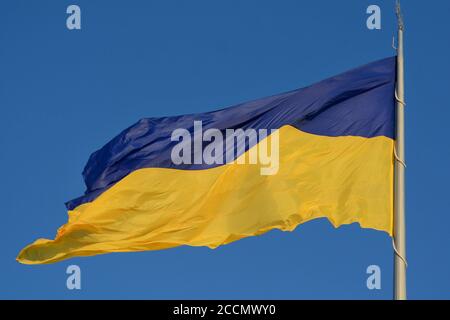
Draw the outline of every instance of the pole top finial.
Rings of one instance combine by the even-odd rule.
[[[396,0],[396,12],[398,24],[398,28],[403,31],[404,29],[403,14],[402,16],[400,0]]]

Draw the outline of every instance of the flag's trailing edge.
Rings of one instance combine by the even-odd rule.
[[[17,258],[19,262],[29,264],[51,263],[76,256],[87,256],[111,252],[155,250],[183,245],[216,247],[242,238],[261,234],[272,229],[293,230],[297,225],[312,219],[325,217],[335,226],[357,222],[363,227],[381,230],[392,236],[393,222],[393,149],[394,143],[396,59],[391,57],[355,69],[304,88],[207,113],[158,118],[143,119],[124,131],[91,156],[83,172],[87,189],[84,195],[67,203],[69,221],[59,229],[54,240],[40,239],[23,249]],[[171,136],[175,129],[182,127],[194,135],[194,121],[202,121],[204,130],[214,128],[224,132],[228,129],[274,129],[279,136],[279,169],[275,175],[261,175],[257,165],[229,162],[225,164],[212,163],[173,164],[171,152],[178,141],[172,141]],[[235,151],[235,158],[244,157],[261,143],[260,139]]]

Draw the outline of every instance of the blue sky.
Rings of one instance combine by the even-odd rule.
[[[19,265],[14,259],[21,248],[40,237],[53,238],[57,228],[68,220],[64,202],[82,194],[84,190],[81,172],[90,154],[122,130],[141,118],[207,111],[301,87],[368,62],[396,54],[390,46],[395,30],[394,1],[380,0],[313,1],[281,0],[115,1],[111,0],[35,1],[3,0],[0,5],[0,161],[1,169],[0,298],[53,298],[76,299],[109,298],[167,299],[228,298],[280,299],[390,299],[392,295],[392,241],[386,234],[352,225],[335,229],[324,219],[301,224],[294,232],[272,231],[262,236],[244,239],[217,249],[182,247],[163,251],[113,254],[73,259],[50,265],[34,266]],[[417,299],[450,299],[450,230],[449,164],[450,158],[448,119],[450,112],[449,104],[450,44],[448,20],[450,5],[448,1],[404,2],[403,7],[407,29],[405,33],[407,122],[407,240],[409,297]],[[82,291],[69,291],[66,287],[66,267],[72,264],[80,265],[82,272]],[[70,31],[66,28],[66,7],[71,4],[80,5],[82,13],[82,30]],[[382,8],[382,30],[366,29],[366,7],[375,3]],[[366,286],[366,267],[373,264],[380,265],[382,274],[382,290],[368,290]]]

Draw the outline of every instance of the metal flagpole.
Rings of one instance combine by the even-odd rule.
[[[396,128],[395,153],[394,195],[394,270],[394,300],[406,300],[406,267],[405,222],[405,165],[404,161],[405,157],[404,126],[404,72],[403,39],[404,25],[399,0],[397,0],[396,7],[396,11],[398,22],[398,36],[397,59],[397,80],[395,96],[396,100]]]

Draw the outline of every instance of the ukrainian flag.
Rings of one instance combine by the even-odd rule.
[[[304,88],[249,102],[212,112],[171,117],[143,119],[125,130],[99,150],[92,154],[83,172],[87,189],[84,195],[67,203],[69,219],[67,223],[60,227],[54,240],[39,239],[22,250],[17,259],[20,263],[31,264],[51,263],[77,256],[88,256],[112,252],[159,250],[182,245],[216,247],[246,237],[259,235],[273,229],[292,231],[300,224],[313,219],[325,217],[336,227],[356,222],[363,227],[384,231],[393,236],[393,154],[394,142],[396,59],[392,57],[371,63]],[[261,165],[229,160],[224,164],[193,161],[175,164],[171,156],[174,148],[179,142],[172,139],[173,131],[180,128],[192,134],[194,143],[199,142],[194,132],[195,121],[201,121],[205,130],[215,128],[225,133],[227,129],[267,129],[270,135],[235,147],[233,160],[243,159],[275,133],[279,136],[279,162],[275,174],[261,175]],[[194,147],[188,158],[196,158]]]

